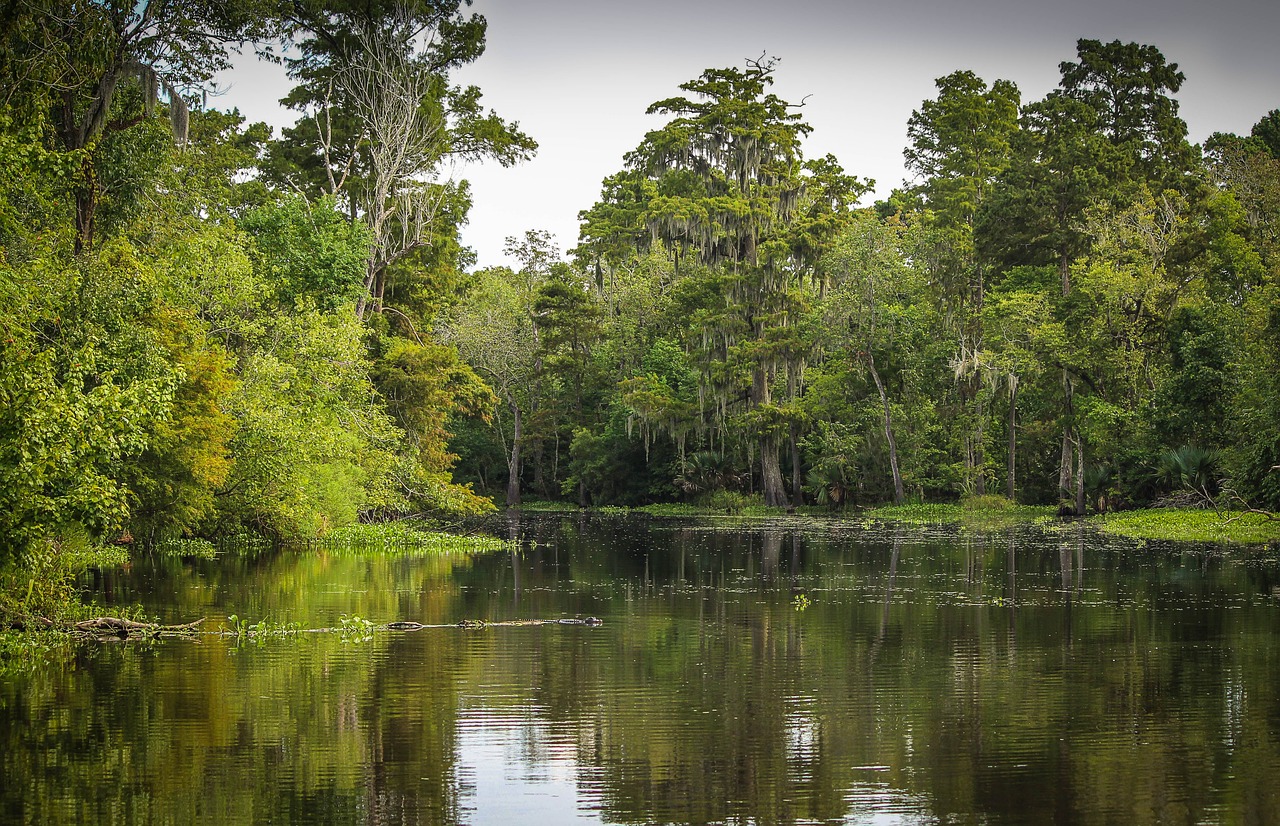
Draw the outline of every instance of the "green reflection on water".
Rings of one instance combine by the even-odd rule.
[[[40,823],[500,823],[614,822],[618,823],[1043,822],[1115,823],[1280,822],[1280,801],[1271,781],[1280,765],[1276,564],[1100,539],[1079,526],[1023,527],[985,535],[938,526],[843,525],[819,520],[780,520],[754,525],[652,519],[542,516],[511,524],[524,550],[480,557],[388,557],[282,552],[194,561],[163,559],[105,575],[95,584],[101,600],[134,603],[172,622],[230,614],[319,627],[347,615],[430,624],[595,615],[603,627],[553,626],[379,632],[360,644],[336,634],[299,635],[245,647],[223,638],[77,647],[60,663],[0,682],[0,821]]]

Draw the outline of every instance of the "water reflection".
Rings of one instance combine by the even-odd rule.
[[[1280,808],[1271,780],[1280,765],[1274,560],[1230,561],[1215,553],[1101,542],[1078,524],[974,535],[951,529],[781,519],[765,524],[509,515],[499,524],[522,550],[482,558],[393,558],[280,552],[202,562],[163,560],[102,576],[98,592],[173,620],[232,613],[322,627],[352,613],[380,622],[406,618],[426,623],[593,615],[606,625],[435,629],[356,642],[326,633],[239,647],[225,639],[79,649],[54,666],[0,679],[0,820],[17,822],[570,823],[1275,822]]]

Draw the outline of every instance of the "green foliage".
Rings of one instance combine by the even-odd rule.
[[[92,259],[70,264],[46,257],[15,268],[0,263],[0,283],[10,299],[4,317],[7,332],[0,364],[0,532],[9,548],[18,550],[82,527],[95,537],[114,539],[128,518],[128,493],[120,471],[145,451],[161,425],[169,420],[180,373],[166,355],[156,330],[156,300],[149,276],[127,244],[114,244]]]
[[[450,78],[483,51],[486,22],[452,0],[441,3],[301,3],[284,12],[255,2],[166,6],[22,7],[3,24],[0,75],[8,84],[0,114],[0,543],[8,562],[82,542],[91,547],[126,539],[169,552],[194,538],[249,528],[285,541],[337,535],[340,545],[380,531],[359,523],[420,513],[484,514],[503,485],[513,506],[526,490],[604,508],[692,500],[724,511],[767,512],[741,492],[758,490],[773,508],[965,496],[966,514],[1019,515],[1010,502],[1064,502],[1103,510],[1145,503],[1172,489],[1193,489],[1207,502],[1221,486],[1262,507],[1280,508],[1280,302],[1280,177],[1274,111],[1245,136],[1214,134],[1202,164],[1177,113],[1183,74],[1152,45],[1080,40],[1056,90],[1024,106],[1014,83],[954,71],[909,119],[907,161],[919,180],[870,211],[856,207],[870,184],[846,173],[836,157],[803,158],[809,124],[772,89],[778,64],[768,58],[702,73],[648,111],[661,117],[586,211],[572,263],[544,231],[508,240],[513,265],[467,274],[475,258],[459,241],[471,193],[436,176],[451,158],[521,160],[534,142],[481,105],[480,93]],[[305,115],[279,139],[233,112],[190,111],[176,89],[199,90],[227,60],[224,43],[273,31],[291,37],[289,104]],[[981,495],[1003,480],[1008,502]]]
[[[862,438],[855,428],[838,422],[820,422],[815,430],[803,441],[803,447],[813,458],[806,479],[806,491],[817,504],[832,507],[840,507],[852,503],[856,496],[860,481],[857,460],[862,447]]]
[[[958,523],[968,526],[982,528],[993,528],[1032,522],[1044,522],[1053,518],[1056,509],[1046,506],[1030,506],[1016,505],[1002,497],[990,495],[976,497],[966,497],[960,504],[927,504],[919,503],[878,507],[867,511],[867,517],[916,524],[936,524]]]
[[[76,579],[88,568],[110,568],[124,563],[128,556],[121,547],[96,545],[85,529],[66,528],[60,538],[32,544],[20,555],[0,563],[0,628],[8,628],[13,624],[29,624],[37,617],[57,624],[87,618],[90,609],[80,602]]]
[[[283,307],[314,306],[326,311],[337,310],[354,302],[363,288],[372,235],[364,223],[352,222],[336,210],[333,199],[322,199],[313,205],[295,195],[249,210],[238,219],[238,224],[253,240],[257,256],[256,269],[277,303]]]
[[[239,382],[225,404],[238,423],[230,448],[237,460],[221,492],[226,516],[279,537],[322,535],[327,529],[354,521],[361,508],[398,508],[401,495],[389,482],[402,436],[377,400],[370,383],[368,362],[360,356],[362,328],[349,312],[326,314],[312,311],[281,319],[272,326],[274,341],[271,351],[250,353],[241,360]]]
[[[1280,541],[1280,522],[1258,514],[1221,512],[1210,509],[1191,509],[1160,508],[1105,514],[1092,517],[1091,522],[1104,532],[1138,539],[1243,544],[1264,544]]]
[[[387,410],[407,437],[413,453],[413,483],[405,493],[412,503],[423,508],[453,513],[477,514],[493,510],[490,502],[475,495],[468,486],[455,484],[449,474],[458,457],[448,450],[450,416],[477,416],[488,420],[496,400],[491,390],[459,357],[453,348],[428,341],[420,343],[389,336],[379,342],[385,348],[373,366],[372,378],[386,405]]]
[[[508,549],[508,542],[483,534],[461,535],[433,530],[428,526],[407,521],[349,525],[334,529],[320,539],[307,541],[307,547],[321,549],[328,553],[377,554],[403,554],[412,555],[454,553],[484,553]]]
[[[1217,470],[1220,456],[1217,451],[1192,444],[1186,444],[1177,448],[1166,451],[1160,455],[1156,470],[1157,479],[1171,490],[1188,490],[1202,497],[1206,505],[1211,505],[1217,488]]]
[[[701,505],[708,510],[717,513],[726,513],[732,515],[740,515],[753,504],[759,505],[759,500],[742,492],[721,489],[713,491],[702,500]]]

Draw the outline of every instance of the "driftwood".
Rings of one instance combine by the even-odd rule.
[[[144,623],[116,617],[97,617],[79,622],[71,626],[70,630],[102,636],[110,636],[127,637],[131,635],[140,636],[151,636],[163,634],[194,634],[200,631],[199,626],[203,621],[203,617],[190,623],[177,625],[163,625],[152,623]]]
[[[186,624],[168,625],[140,622],[123,618],[102,616],[70,624],[59,624],[42,617],[34,617],[12,623],[12,630],[38,630],[61,631],[102,640],[165,636],[193,637],[200,634],[257,636],[260,632],[252,630],[241,632],[221,630],[205,631],[201,627],[204,617]],[[474,629],[501,627],[563,625],[597,627],[604,623],[596,617],[551,619],[525,619],[498,621],[467,619],[448,625],[429,625],[411,621],[393,621],[379,628],[390,631],[415,631],[432,628],[451,628]],[[298,629],[293,628],[279,633],[320,633],[340,630],[333,628]],[[370,632],[380,627],[369,625]]]
[[[489,621],[477,619],[464,619],[452,625],[425,625],[420,623],[408,621],[398,621],[389,623],[383,628],[394,631],[413,631],[430,628],[441,628],[454,627],[466,629],[475,629],[491,627],[508,627],[558,625],[580,625],[593,627],[603,625],[603,621],[595,617],[584,618],[534,619],[495,621]]]

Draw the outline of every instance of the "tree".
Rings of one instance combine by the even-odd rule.
[[[549,233],[530,231],[523,239],[507,238],[507,252],[519,258],[523,265],[518,271],[505,267],[490,268],[477,273],[469,301],[454,310],[443,322],[440,333],[444,341],[455,346],[463,358],[494,391],[501,406],[505,406],[510,414],[510,435],[506,445],[508,460],[507,505],[512,508],[521,502],[521,480],[528,419],[537,413],[542,400],[540,387],[544,360],[541,321],[534,311],[540,288],[550,279],[552,266],[559,256]],[[499,415],[498,435],[506,440]]]
[[[1010,500],[1017,500],[1018,403],[1019,393],[1026,381],[1042,374],[1049,359],[1063,349],[1062,325],[1054,318],[1052,296],[1036,289],[1026,289],[1009,282],[1009,289],[997,289],[984,307],[987,354],[986,358],[990,368],[1007,389],[1009,409],[1007,427],[1006,493]]]
[[[161,92],[166,94],[175,139],[186,141],[188,105],[181,95],[207,88],[214,74],[230,66],[228,48],[268,36],[272,18],[259,0],[162,2],[158,0],[85,2],[46,0],[40,3],[24,4],[14,27],[19,34],[5,63],[4,85],[14,90],[13,94],[48,105],[53,136],[59,149],[77,159],[80,172],[68,183],[74,200],[75,251],[82,252],[93,244],[103,170],[101,150],[105,138],[134,128],[153,114]]]
[[[1118,211],[1145,191],[1158,199],[1167,187],[1185,194],[1195,189],[1195,154],[1186,140],[1186,125],[1178,116],[1178,105],[1169,95],[1180,88],[1185,76],[1154,47],[1117,41],[1107,44],[1084,39],[1077,42],[1078,62],[1062,62],[1060,88],[1024,110],[1021,135],[1015,144],[1013,161],[979,220],[979,244],[1004,266],[1057,264],[1063,299],[1070,299],[1075,263],[1091,249],[1085,213],[1096,205],[1110,204]],[[1079,512],[1084,507],[1084,442],[1079,431],[1075,393],[1083,378],[1063,368],[1063,431],[1059,481],[1059,498]]]
[[[1106,44],[1096,40],[1082,39],[1077,42],[1078,62],[1064,62],[1060,65],[1062,94],[1088,105],[1098,116],[1098,126],[1114,145],[1133,161],[1137,180],[1150,182],[1157,188],[1185,189],[1196,157],[1187,140],[1187,125],[1178,115],[1178,102],[1169,95],[1179,91],[1186,76],[1154,46],[1116,40]]]
[[[322,193],[344,200],[351,219],[365,222],[374,238],[356,311],[361,319],[382,308],[388,268],[433,243],[436,217],[460,197],[457,185],[440,177],[447,160],[492,158],[507,166],[532,155],[537,143],[481,106],[479,89],[450,85],[449,73],[479,58],[484,49],[485,21],[480,15],[463,16],[461,0],[359,3],[313,1],[290,4],[285,15],[286,30],[299,41],[300,57],[289,61],[290,75],[301,83],[283,102],[305,114],[297,126],[284,131],[284,141],[274,149],[268,166],[270,175],[313,196]]]
[[[971,424],[965,432],[965,463],[977,494],[985,491],[983,444],[984,411],[981,404],[981,381],[974,357],[983,351],[982,310],[986,289],[987,265],[975,242],[975,223],[999,175],[1010,162],[1011,144],[1018,129],[1019,90],[1013,83],[1000,79],[989,87],[971,71],[959,71],[937,80],[938,99],[926,101],[912,114],[908,126],[909,146],[904,150],[907,166],[922,178],[916,189],[925,210],[924,219],[935,239],[934,254],[929,257],[934,282],[939,284],[958,326],[959,347],[954,361],[964,367],[956,373]]]
[[[869,212],[863,212],[852,224],[828,254],[825,269],[833,275],[835,286],[825,306],[825,322],[832,334],[831,339],[872,376],[882,411],[882,427],[888,451],[895,503],[900,503],[906,498],[890,397],[882,371],[886,354],[908,345],[899,339],[910,339],[921,329],[919,313],[926,306],[920,300],[923,286],[919,274],[910,264],[904,249],[905,226],[896,220],[883,222]],[[881,354],[881,365],[877,367],[876,354]]]
[[[724,287],[724,303],[706,319],[705,337],[714,342],[720,357],[737,364],[747,373],[744,425],[751,429],[761,458],[762,487],[766,504],[780,506],[787,504],[778,452],[789,427],[786,412],[773,403],[773,381],[782,357],[778,334],[797,318],[788,262],[786,232],[802,196],[800,140],[811,130],[784,100],[768,92],[776,62],[763,59],[748,62],[746,69],[712,69],[679,87],[692,97],[676,97],[653,103],[647,113],[672,116],[667,125],[651,132],[627,158],[628,166],[654,181],[654,196],[646,205],[644,219],[654,237],[716,271]],[[732,370],[711,381],[722,408],[741,391]]]

